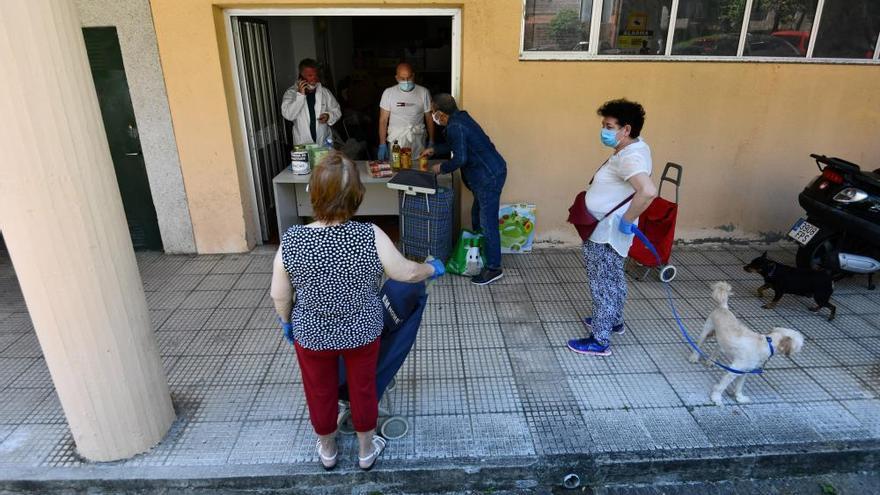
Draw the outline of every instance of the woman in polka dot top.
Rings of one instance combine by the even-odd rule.
[[[422,264],[409,261],[400,254],[386,234],[374,224],[351,221],[363,198],[364,189],[354,164],[340,152],[330,152],[313,171],[309,184],[315,222],[291,227],[284,233],[275,258],[271,294],[286,337],[294,342],[311,422],[319,438],[317,448],[320,461],[325,469],[333,469],[337,461],[336,435],[338,407],[338,358],[343,358],[347,372],[353,421],[359,440],[359,467],[366,470],[372,468],[385,446],[385,440],[375,434],[378,415],[378,403],[376,391],[376,371],[383,314],[378,294],[383,273],[393,280],[415,282],[443,275],[443,265],[438,261]]]

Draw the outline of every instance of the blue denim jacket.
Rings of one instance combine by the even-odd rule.
[[[459,111],[448,117],[446,133],[447,145],[438,145],[434,151],[443,152],[451,150],[453,154],[452,159],[441,163],[441,173],[450,173],[460,168],[465,183],[469,189],[500,189],[506,177],[506,162],[496,149],[494,145],[477,122],[465,111]]]

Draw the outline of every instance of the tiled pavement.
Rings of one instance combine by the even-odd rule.
[[[412,461],[463,458],[498,460],[556,454],[592,454],[785,445],[880,438],[880,294],[866,290],[863,279],[845,280],[837,285],[838,318],[832,323],[806,311],[807,300],[788,296],[776,310],[764,310],[753,293],[760,281],[740,269],[757,251],[740,248],[679,248],[673,256],[680,273],[673,284],[679,310],[694,333],[712,307],[707,283],[726,279],[734,285],[733,311],[758,330],[782,325],[797,328],[808,337],[803,353],[793,358],[773,357],[765,375],[750,377],[745,387],[754,404],[710,406],[707,393],[720,371],[687,362],[688,349],[670,320],[662,288],[654,277],[631,283],[626,335],[615,337],[611,358],[578,356],[565,349],[566,339],[583,334],[580,318],[591,313],[583,268],[576,250],[544,250],[505,259],[506,275],[497,285],[477,288],[461,277],[446,277],[433,286],[420,335],[390,397],[394,411],[409,418],[412,430],[402,439],[390,442],[380,468],[388,471]],[[295,357],[277,329],[268,293],[272,251],[264,247],[246,255],[200,256],[138,255],[146,293],[179,418],[164,441],[149,452],[111,466],[131,468],[292,464],[317,472],[313,433],[308,421]],[[87,464],[77,456],[6,252],[0,254],[0,471],[5,478],[46,467],[77,469]],[[353,470],[354,441],[347,436],[342,443],[343,469]],[[770,252],[777,260],[792,261],[790,249]]]

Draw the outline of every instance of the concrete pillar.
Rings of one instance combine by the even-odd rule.
[[[72,0],[4,0],[0,2],[0,113],[3,117],[0,134],[0,224],[45,357],[80,455],[90,460],[107,461],[126,458],[150,448],[163,438],[175,417],[125,219],[76,10]]]

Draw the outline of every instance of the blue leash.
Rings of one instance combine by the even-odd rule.
[[[669,282],[662,282],[666,292],[669,305],[673,315],[677,323],[681,333],[686,341],[700,356],[721,368],[729,372],[740,375],[753,374],[762,374],[764,369],[758,368],[747,371],[740,370],[730,367],[711,358],[701,350],[688,333],[674,304],[674,298]],[[654,256],[657,262],[658,267],[663,264],[661,258],[653,245],[644,234],[634,224],[633,229],[634,234],[642,241],[647,248]],[[770,336],[765,336],[770,350],[770,357],[774,356],[774,350]]]

